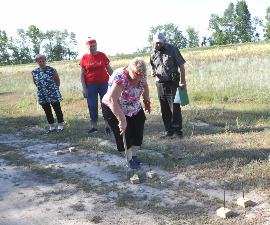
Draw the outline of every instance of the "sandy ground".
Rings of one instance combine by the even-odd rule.
[[[227,190],[227,201],[235,203],[229,205],[233,207],[234,216],[226,221],[215,216],[218,205],[212,206],[207,204],[208,200],[215,199],[223,200],[223,191],[217,183],[207,180],[196,180],[186,177],[184,173],[169,173],[159,168],[151,167],[158,175],[158,179],[152,181],[143,175],[150,169],[147,165],[143,165],[137,172],[142,179],[140,184],[132,185],[127,178],[132,172],[126,174],[125,159],[119,155],[97,152],[89,155],[84,149],[76,149],[75,153],[68,152],[69,144],[65,143],[54,144],[35,139],[28,140],[23,134],[19,133],[15,135],[0,134],[0,143],[15,147],[22,152],[27,159],[33,160],[45,168],[51,168],[50,172],[56,174],[60,173],[66,180],[51,178],[51,176],[35,173],[27,167],[13,165],[4,160],[0,160],[0,225],[56,225],[113,224],[145,224],[149,225],[160,224],[172,224],[173,219],[170,213],[166,213],[166,208],[179,208],[179,214],[186,213],[198,217],[199,211],[213,222],[218,222],[222,224],[270,224],[270,213],[269,202],[266,201],[268,193],[249,192],[248,196],[252,199],[252,207],[242,208],[236,205],[236,200],[241,194]],[[130,202],[134,196],[136,200],[134,207],[126,206],[126,202]],[[63,155],[56,155],[54,150],[65,151]],[[99,140],[101,145],[113,144],[107,141]],[[79,181],[83,181],[86,186],[77,186]],[[67,182],[69,178],[80,178],[72,182]],[[201,195],[204,201],[198,200],[195,195]],[[179,187],[183,187],[183,192]],[[199,222],[194,224],[204,224]]]

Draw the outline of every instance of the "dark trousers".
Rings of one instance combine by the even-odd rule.
[[[165,130],[169,132],[170,133],[178,132],[180,133],[182,129],[182,120],[181,109],[180,104],[174,102],[175,97],[178,86],[179,86],[178,82],[177,82],[170,81],[162,83],[156,82],[157,89],[158,93],[158,96],[161,108],[162,118],[165,128]]]
[[[63,114],[61,109],[60,102],[56,102],[58,103],[53,103],[49,104],[51,103],[41,104],[41,105],[45,112],[48,123],[51,124],[55,123],[55,122],[52,112],[51,106],[52,106],[54,110],[57,117],[58,124],[59,123],[60,123],[64,122],[63,118]]]
[[[128,150],[132,146],[141,146],[143,139],[143,134],[145,121],[146,119],[145,114],[143,109],[141,109],[137,114],[130,117],[126,116],[127,123],[127,127],[125,133],[126,142]],[[122,136],[120,134],[120,130],[118,126],[119,122],[115,116],[110,109],[110,108],[103,104],[104,111],[106,115],[107,120],[113,132],[116,142],[118,151],[120,152],[124,151],[124,147],[123,140]]]

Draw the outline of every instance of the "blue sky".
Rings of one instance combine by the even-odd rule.
[[[75,33],[77,38],[78,43],[79,59],[86,51],[85,43],[88,36],[95,38],[98,44],[98,50],[103,52],[108,55],[113,55],[117,53],[129,54],[148,45],[148,40],[149,28],[152,26],[162,25],[171,22],[178,26],[183,32],[190,26],[199,32],[199,36],[208,35],[208,24],[211,14],[217,14],[222,17],[224,11],[228,6],[230,2],[236,4],[238,0],[134,0],[102,0],[104,1],[82,0],[73,1],[55,0],[38,1],[30,0],[14,0],[1,2],[0,26],[0,30],[5,30],[8,36],[16,37],[16,30],[21,28],[26,30],[29,25],[34,25],[43,31],[50,30],[61,30],[66,29]],[[262,19],[265,18],[267,8],[270,4],[270,0],[246,0],[252,18],[256,16]]]

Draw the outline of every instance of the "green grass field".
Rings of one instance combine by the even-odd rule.
[[[184,171],[189,176],[200,179],[206,178],[225,183],[228,189],[235,190],[239,189],[242,179],[250,190],[270,191],[270,66],[270,42],[255,43],[227,46],[202,48],[182,50],[181,52],[186,61],[186,72],[187,88],[191,104],[182,108],[183,120],[183,139],[160,140],[160,132],[164,131],[160,111],[154,77],[148,77],[152,107],[152,113],[147,115],[143,144],[142,148],[167,155],[166,160],[157,156],[153,157],[143,151],[139,156],[145,161],[169,171]],[[51,142],[55,141],[52,137],[43,135],[48,126],[43,109],[37,104],[36,89],[32,82],[31,71],[38,66],[34,64],[0,67],[0,133],[7,133],[12,134],[32,126],[40,128],[36,133],[24,134],[30,138],[44,138]],[[82,95],[79,61],[50,62],[46,64],[57,68],[61,81],[60,89],[64,99],[62,103],[62,107],[66,124],[66,135],[60,136],[60,141],[71,142],[77,146],[84,147],[90,153],[98,150],[117,154],[116,150],[108,147],[103,149],[94,141],[90,140],[86,134],[90,126],[87,104]],[[110,57],[112,69],[128,65],[133,55],[128,55],[121,57]],[[101,132],[96,136],[114,142],[113,137]],[[149,54],[141,54],[148,66],[148,73],[150,75]],[[206,127],[200,127],[193,123],[199,120],[210,125]],[[99,129],[103,130],[104,124],[100,113],[99,124]]]
[[[163,129],[155,85],[155,81],[152,77],[148,76],[152,106],[152,114],[147,116],[144,147],[158,151],[171,153],[173,157],[179,155],[186,157],[187,162],[169,166],[173,168],[183,168],[189,171],[189,164],[195,164],[197,169],[192,168],[190,174],[202,176],[212,176],[214,172],[216,179],[224,173],[231,173],[236,169],[229,167],[227,171],[221,168],[236,164],[237,171],[245,173],[251,164],[258,165],[258,160],[264,165],[265,174],[270,172],[269,163],[262,151],[266,154],[270,154],[269,130],[270,118],[270,43],[262,43],[182,50],[182,54],[186,61],[186,75],[188,92],[190,100],[190,105],[183,108],[183,131],[186,138],[180,141],[176,140],[169,143],[159,140],[160,133]],[[34,64],[0,67],[1,123],[1,132],[15,132],[22,129],[26,126],[32,126],[36,125],[41,128],[48,129],[44,113],[41,107],[37,104],[36,89],[32,81],[31,70],[38,66]],[[57,69],[61,80],[61,90],[64,100],[62,104],[66,125],[74,142],[84,144],[85,133],[90,126],[87,104],[81,92],[79,60],[47,63]],[[113,69],[127,65],[133,55],[110,58]],[[200,120],[211,125],[210,129],[201,129],[192,125],[190,122]],[[148,74],[150,73],[149,54],[142,55],[148,66]],[[103,127],[101,114],[99,126]],[[260,182],[255,182],[254,185],[260,185]],[[209,160],[214,156],[216,160]],[[269,185],[270,180],[265,177]],[[103,139],[106,136],[100,134]],[[203,152],[203,156],[199,155]]]

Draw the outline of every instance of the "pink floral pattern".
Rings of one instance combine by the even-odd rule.
[[[107,93],[103,98],[102,102],[106,105],[109,106],[108,101],[108,93],[112,87],[113,83],[116,83],[123,88],[122,94],[121,95],[119,99],[119,104],[125,115],[128,116],[136,115],[140,110],[141,108],[140,97],[143,91],[143,86],[147,79],[146,75],[141,79],[139,84],[137,87],[133,87],[128,79],[128,78],[125,72],[125,68],[120,68],[114,71],[114,72],[111,76],[108,83],[108,89]]]

